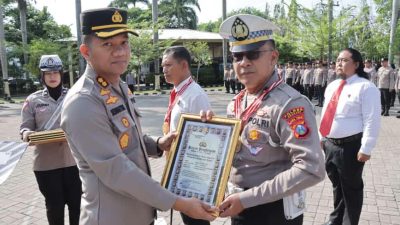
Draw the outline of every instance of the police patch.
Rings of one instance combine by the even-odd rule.
[[[109,96],[107,100],[106,101],[107,106],[108,105],[110,104],[114,104],[119,101],[118,97],[114,96]]]
[[[100,93],[101,96],[108,95],[109,95],[111,91],[110,90],[101,88]]]
[[[304,113],[304,107],[296,107],[291,109],[290,109],[281,117],[285,120],[286,120],[289,126],[292,130],[294,134],[295,138],[299,139],[304,138],[306,138],[310,132],[310,130],[306,124]]]
[[[130,125],[130,124],[127,118],[125,117],[124,116],[121,120],[122,123],[124,127],[128,128]]]

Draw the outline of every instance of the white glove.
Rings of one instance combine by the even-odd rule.
[[[35,132],[33,131],[26,130],[28,131],[24,131],[22,135],[22,140],[25,142],[29,142],[29,135]]]

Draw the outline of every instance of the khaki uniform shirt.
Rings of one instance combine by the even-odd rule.
[[[67,92],[67,89],[63,89],[61,95],[57,101],[50,96],[47,89],[44,89],[36,92],[28,96],[24,104],[21,112],[22,122],[20,126],[20,134],[24,131],[43,131],[46,124],[58,107],[62,103]],[[58,142],[56,143],[41,144],[32,146],[34,150],[33,157],[33,171],[44,171],[67,167],[76,165],[75,161],[68,146],[67,142]],[[60,118],[52,125],[49,130],[60,128]]]
[[[73,87],[68,94],[64,103],[61,119],[61,127],[66,133],[67,139],[78,165],[83,191],[81,203],[81,211],[80,224],[91,225],[120,225],[129,224],[146,225],[151,223],[155,216],[155,209],[166,210],[171,208],[175,202],[177,197],[162,187],[150,177],[150,168],[147,154],[157,155],[156,139],[142,134],[139,118],[139,113],[136,107],[133,96],[130,92],[126,84],[121,81],[117,87],[111,85],[103,78],[97,75],[89,64],[87,68],[84,74]]]
[[[294,68],[288,68],[286,71],[286,79],[290,79],[290,78],[294,80],[295,79],[295,75],[296,71]],[[289,85],[291,85],[290,83]]]
[[[365,71],[368,75],[371,82],[375,84],[375,86],[378,86],[378,78],[377,73],[374,67],[370,67],[372,68],[364,68],[364,73]]]
[[[240,137],[241,144],[239,152],[235,154],[230,177],[230,182],[241,188],[248,189],[240,193],[241,202],[245,208],[251,207],[271,202],[276,201],[313,185],[323,180],[325,175],[324,156],[320,144],[314,110],[310,102],[298,92],[283,82],[268,94],[264,99],[260,107],[248,120],[244,127]],[[227,107],[227,117],[234,117],[234,100]],[[278,79],[276,72],[266,85],[268,87]]]
[[[327,80],[327,84],[329,84],[335,80],[337,79],[336,71],[333,69],[329,69],[328,71]]]
[[[394,89],[395,77],[396,76],[394,70],[390,67],[385,67],[387,68],[381,67],[378,70],[378,88],[384,89],[388,89],[392,90]]]
[[[300,82],[304,85],[312,85],[313,83],[314,70],[312,69],[305,69],[302,77],[302,82]]]
[[[400,90],[400,70],[398,70],[396,78],[395,87],[396,92],[399,92]]]
[[[324,86],[326,81],[327,81],[327,70],[323,68],[318,68],[314,70],[313,83],[315,85],[319,85]]]

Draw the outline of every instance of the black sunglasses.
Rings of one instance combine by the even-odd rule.
[[[260,53],[264,52],[273,51],[275,51],[270,49],[271,50],[266,50],[252,51],[242,52],[232,53],[233,60],[235,63],[243,61],[242,60],[245,55],[248,60],[256,60],[260,57]]]

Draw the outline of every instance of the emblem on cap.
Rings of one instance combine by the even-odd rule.
[[[53,58],[49,57],[47,61],[47,66],[49,67],[54,66],[55,63],[54,62]]]
[[[238,17],[237,17],[234,22],[231,29],[232,37],[239,41],[241,41],[246,40],[249,35],[249,29],[247,25]]]
[[[116,23],[120,23],[124,20],[123,19],[121,15],[118,11],[114,11],[116,12],[112,15],[112,22]]]

